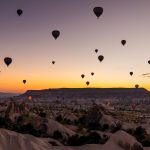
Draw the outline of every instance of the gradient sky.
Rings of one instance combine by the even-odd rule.
[[[73,87],[86,87],[85,81],[90,81],[90,87],[134,87],[135,83],[150,90],[150,78],[144,78],[141,74],[150,72],[150,66],[147,62],[150,58],[150,0],[0,0],[0,84],[0,91],[11,92],[23,92],[29,89],[43,89],[50,88]],[[97,6],[103,7],[104,11],[101,17],[98,20],[93,13],[93,8]],[[12,57],[13,61],[11,65],[7,68],[3,61],[5,56]],[[62,33],[56,41],[51,35],[51,31],[57,29]],[[105,57],[102,63],[98,62],[97,56],[102,54]],[[16,12],[17,9],[23,9],[23,15],[19,17]],[[120,43],[123,39],[127,41],[127,44],[123,47]],[[128,74],[131,70],[135,73],[132,77]],[[25,85],[21,82],[24,78],[28,81]],[[79,76],[83,73],[87,76],[83,79]],[[50,64],[52,60],[56,61],[55,65]],[[97,54],[93,51],[96,49],[100,49]],[[91,72],[95,72],[94,76],[89,75]]]

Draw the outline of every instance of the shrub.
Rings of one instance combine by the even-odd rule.
[[[61,115],[60,115],[56,117],[56,121],[61,122],[63,120]]]
[[[57,140],[64,138],[63,137],[60,131],[56,130],[58,131],[55,131],[52,137],[53,138]]]
[[[109,129],[109,125],[108,124],[104,124],[102,128],[102,131],[107,131]]]
[[[39,115],[40,117],[45,118],[46,118],[46,113],[44,112],[40,112]]]
[[[98,133],[94,132],[90,133],[89,134],[85,136],[81,136],[77,135],[77,134],[69,138],[68,143],[68,145],[73,146],[79,146],[87,144],[102,144],[106,143],[106,142],[108,139],[108,137],[106,137],[102,138]]]

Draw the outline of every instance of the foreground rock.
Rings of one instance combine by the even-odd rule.
[[[24,134],[20,134],[15,132],[3,129],[0,129],[0,150],[46,150],[51,149],[51,145],[49,144],[47,139],[37,138],[31,135]]]
[[[63,146],[56,141],[46,138],[37,138],[33,136],[25,134],[21,134],[11,131],[3,129],[0,129],[0,150],[12,150],[10,149],[19,150],[110,150],[111,147],[111,150],[144,150],[143,146],[135,140],[134,137],[130,136],[130,135],[123,131],[119,131],[114,134],[113,133],[107,143],[103,145],[99,144],[94,144],[79,146],[74,146],[76,147],[70,146]],[[55,143],[59,145],[57,146],[53,146],[49,143]],[[146,148],[145,150],[149,150],[149,148]]]

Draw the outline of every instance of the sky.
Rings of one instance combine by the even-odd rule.
[[[0,0],[0,82],[0,91],[7,92],[24,92],[30,89],[64,88],[69,88],[86,87],[86,81],[90,82],[89,87],[109,88],[112,87],[134,87],[136,83],[150,91],[150,78],[141,76],[144,73],[150,73],[150,66],[147,62],[150,58],[150,0],[43,0]],[[93,7],[103,7],[104,11],[98,20],[93,12]],[[56,41],[50,33],[54,30],[60,30],[60,35]],[[11,65],[7,67],[4,62],[4,57],[11,57],[13,60]],[[23,15],[19,16],[17,14],[17,9],[23,9]],[[100,63],[98,59],[99,54],[104,56],[104,60]],[[125,46],[121,46],[121,40],[126,40],[127,42]],[[130,71],[133,71],[133,76],[128,75]],[[100,51],[97,53],[93,52],[96,48]],[[85,74],[85,78],[81,79],[81,74]],[[27,80],[26,84],[22,84],[22,80]],[[51,63],[54,59],[56,63],[53,66]],[[91,76],[91,72],[95,72],[94,76]]]

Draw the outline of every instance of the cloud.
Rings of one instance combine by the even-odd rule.
[[[149,76],[150,74],[150,73],[144,73],[146,74],[142,74],[142,76]]]

